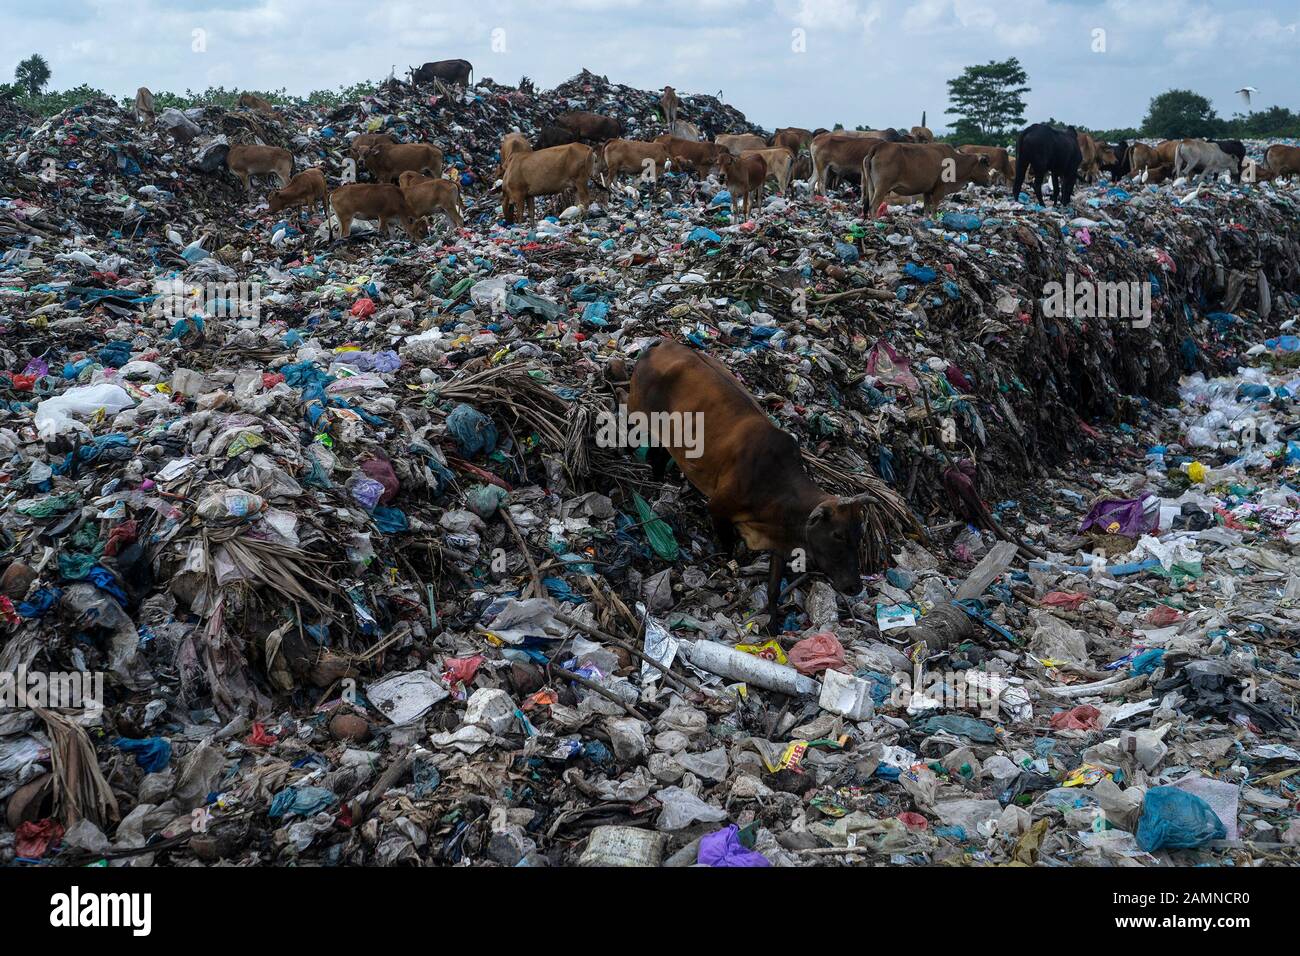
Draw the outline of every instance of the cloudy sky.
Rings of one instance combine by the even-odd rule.
[[[1028,119],[1054,118],[1099,129],[1138,124],[1151,96],[1175,86],[1196,89],[1225,117],[1244,108],[1234,90],[1254,85],[1256,109],[1276,104],[1300,110],[1300,3],[1295,0],[864,0],[301,0],[43,0],[23,3],[21,16],[12,15],[18,0],[0,0],[5,29],[0,32],[0,74],[7,76],[22,57],[40,51],[50,62],[56,89],[85,82],[116,94],[133,94],[137,86],[179,91],[217,85],[300,93],[370,79],[431,59],[465,57],[475,64],[476,75],[514,84],[524,74],[548,88],[586,67],[617,82],[652,89],[671,82],[680,92],[717,92],[764,126],[913,125],[926,109],[931,127],[944,126],[948,80],[967,65],[1016,56],[1029,73]]]

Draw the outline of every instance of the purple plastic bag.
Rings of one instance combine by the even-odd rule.
[[[700,842],[697,859],[698,864],[716,867],[767,867],[772,865],[762,854],[744,847],[738,838],[739,828],[733,824],[721,830],[703,837]]]
[[[1085,517],[1080,528],[1080,533],[1091,528],[1103,533],[1115,533],[1135,537],[1157,530],[1159,525],[1159,509],[1155,510],[1152,517],[1148,518],[1144,512],[1144,504],[1152,495],[1148,493],[1137,499],[1107,499],[1096,503]],[[1118,524],[1118,531],[1112,532],[1111,524]]]

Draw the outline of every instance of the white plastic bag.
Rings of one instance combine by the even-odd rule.
[[[61,394],[42,401],[37,406],[34,421],[40,437],[45,441],[74,429],[90,430],[73,419],[91,416],[102,407],[108,415],[114,415],[123,410],[134,406],[135,402],[126,390],[114,383],[103,382],[94,385],[73,387]]]

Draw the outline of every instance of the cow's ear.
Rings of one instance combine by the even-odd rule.
[[[824,502],[814,508],[810,514],[808,520],[809,526],[816,526],[828,521],[831,515],[829,506]]]

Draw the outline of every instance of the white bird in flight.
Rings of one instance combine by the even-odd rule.
[[[1247,107],[1251,104],[1251,94],[1259,92],[1259,90],[1253,87],[1248,85],[1237,90],[1236,92],[1241,95]]]

